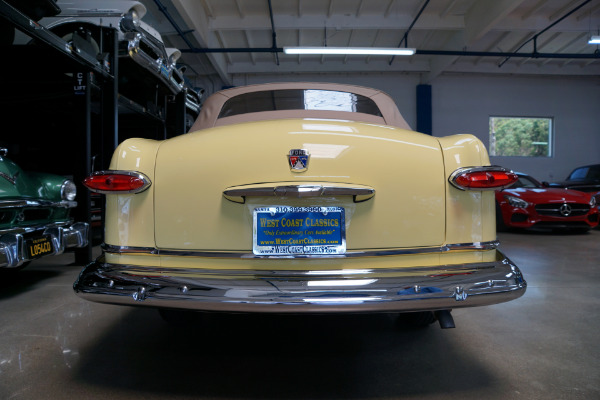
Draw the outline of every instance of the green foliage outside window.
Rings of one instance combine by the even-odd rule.
[[[547,157],[551,156],[551,135],[552,119],[548,118],[494,117],[490,117],[490,155],[495,156],[514,156],[537,157]]]

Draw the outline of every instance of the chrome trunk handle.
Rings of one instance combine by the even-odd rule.
[[[353,196],[355,202],[362,202],[371,199],[375,194],[375,189],[365,186],[336,186],[314,185],[308,184],[306,185],[259,186],[254,186],[229,188],[223,191],[223,196],[230,201],[243,204],[246,197],[269,197],[267,196],[300,198],[311,197],[344,196]]]

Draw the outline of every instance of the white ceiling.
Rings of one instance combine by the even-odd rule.
[[[565,15],[577,7],[581,8],[537,37],[537,52],[547,54],[593,56],[596,51],[596,58],[559,58],[503,57],[488,55],[471,56],[418,54],[410,57],[352,56],[301,56],[270,52],[184,53],[181,60],[189,66],[188,73],[200,75],[218,74],[225,84],[230,84],[234,74],[287,74],[296,72],[325,73],[413,72],[421,74],[422,83],[431,83],[438,75],[451,72],[562,75],[600,75],[600,59],[597,46],[586,43],[591,34],[597,35],[600,28],[600,0],[304,0],[271,0],[277,47],[292,46],[326,46],[406,47],[401,41],[411,24],[416,21],[407,36],[407,46],[418,50],[511,53]],[[268,0],[141,0],[148,8],[148,15],[144,19],[160,31],[168,44],[186,51],[189,47],[158,7],[157,3],[163,4],[191,45],[197,49],[216,48],[252,49],[274,47]],[[533,53],[533,40],[518,51],[529,54]]]

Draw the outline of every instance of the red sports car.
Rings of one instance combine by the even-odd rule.
[[[496,192],[496,201],[497,229],[502,230],[509,228],[551,228],[584,229],[588,230],[598,225],[599,221],[599,212],[596,204],[596,200],[592,194],[568,189],[550,188],[542,184],[530,176],[518,172],[519,180],[509,188]]]

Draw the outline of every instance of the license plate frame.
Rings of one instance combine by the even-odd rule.
[[[51,255],[54,254],[54,247],[52,241],[51,235],[44,235],[38,237],[32,238],[25,241],[25,245],[28,259],[37,259],[47,255]]]
[[[346,254],[345,210],[343,207],[329,206],[299,207],[287,206],[266,206],[253,209],[253,254],[261,256],[321,256]]]

